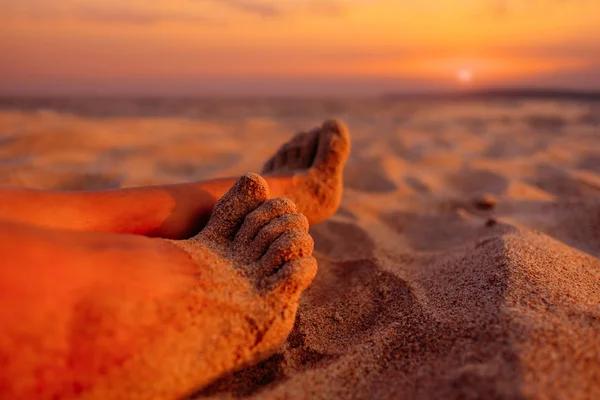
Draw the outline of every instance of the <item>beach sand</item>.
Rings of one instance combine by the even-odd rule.
[[[200,391],[194,398],[275,398],[437,399],[546,398],[583,399],[600,398],[600,149],[600,105],[592,103],[531,101],[514,103],[464,102],[348,105],[341,107],[312,106],[298,117],[289,117],[293,107],[263,111],[260,118],[242,113],[205,118],[119,116],[108,118],[81,116],[44,111],[1,111],[0,116],[0,184],[67,190],[102,189],[188,181],[257,172],[276,149],[297,131],[319,125],[327,116],[345,119],[353,137],[353,151],[344,176],[345,190],[340,211],[328,221],[311,228],[320,270],[310,288],[304,293],[293,332],[279,352],[266,361],[223,378]]]

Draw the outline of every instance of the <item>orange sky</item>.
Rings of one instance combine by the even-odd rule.
[[[286,94],[318,92],[349,93],[375,93],[385,90],[417,91],[430,89],[514,85],[566,87],[600,89],[600,1],[590,0],[247,0],[1,0],[0,12],[0,94],[144,94],[267,93]]]

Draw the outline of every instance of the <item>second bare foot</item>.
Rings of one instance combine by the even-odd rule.
[[[348,130],[342,122],[337,120],[328,120],[320,127],[307,132],[298,134],[288,142],[281,146],[274,156],[269,159],[263,167],[262,174],[267,177],[274,192],[279,188],[282,195],[293,200],[297,207],[299,212],[305,215],[311,224],[316,224],[328,218],[336,212],[341,200],[343,189],[342,173],[350,152],[351,142]],[[284,183],[278,187],[277,177],[285,177]]]

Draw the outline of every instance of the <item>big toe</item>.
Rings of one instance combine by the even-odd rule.
[[[328,173],[333,173],[340,172],[345,164],[350,153],[351,141],[349,131],[343,122],[339,120],[333,119],[325,122],[318,131],[318,141],[316,153],[312,167],[321,172]]]
[[[252,173],[247,173],[241,177],[217,203],[214,208],[210,219],[206,227],[202,232],[203,235],[208,235],[213,240],[219,242],[225,240],[229,241],[233,239],[241,226],[246,216],[256,209],[270,197],[270,194],[267,182],[259,175]]]

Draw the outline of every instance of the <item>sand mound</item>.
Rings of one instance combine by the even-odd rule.
[[[452,257],[423,257],[345,261],[320,260],[323,272],[306,295],[295,329],[283,350],[265,362],[224,379],[204,391],[200,397],[228,393],[237,397],[260,393],[261,397],[278,398],[293,394],[294,398],[495,398],[545,397],[550,393],[562,398],[584,398],[591,393],[598,393],[596,378],[600,372],[599,358],[600,326],[600,261],[539,233],[503,226],[498,233],[462,250]],[[419,273],[405,277],[406,263]]]

